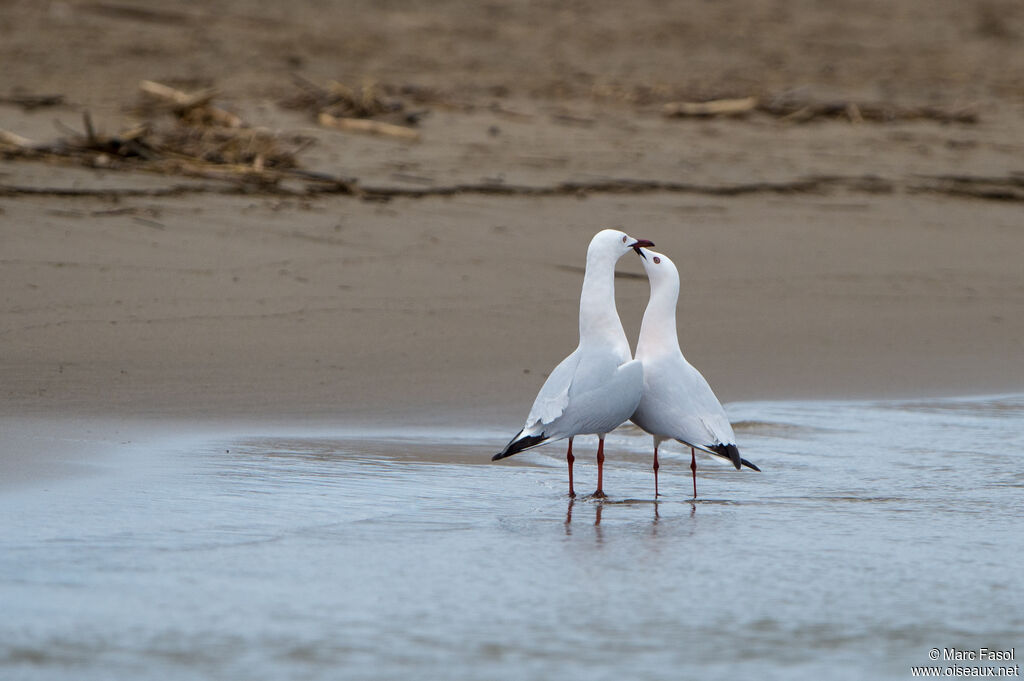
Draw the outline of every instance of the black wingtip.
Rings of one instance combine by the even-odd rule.
[[[732,462],[737,470],[741,469],[742,459],[740,456],[738,448],[735,444],[718,444],[709,447],[715,454]]]
[[[522,451],[538,445],[544,442],[546,438],[544,434],[519,437],[522,432],[521,430],[506,446],[503,450],[492,457],[492,461],[496,461],[513,455]]]
[[[751,462],[745,459],[741,458],[741,464],[744,466],[757,472],[761,472],[760,468]]]

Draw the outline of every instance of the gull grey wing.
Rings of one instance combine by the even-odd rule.
[[[569,402],[569,395],[579,362],[579,350],[577,349],[560,363],[550,374],[536,397],[533,405],[525,423],[524,430],[530,432],[552,422],[563,414]]]
[[[554,423],[554,428],[570,424],[573,431],[581,433],[606,433],[613,430],[628,419],[639,403],[643,387],[643,364],[633,359],[616,367],[614,360],[603,368],[601,381],[585,381],[580,374],[586,373],[582,362],[577,374],[577,379],[572,388],[570,404],[567,408],[563,419],[572,424]]]
[[[680,357],[676,360],[645,366],[645,392],[643,401],[637,414],[643,427],[706,450],[712,445],[736,443],[734,433],[723,408],[705,379],[694,367]]]

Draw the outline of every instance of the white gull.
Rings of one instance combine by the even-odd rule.
[[[574,497],[572,440],[575,435],[596,434],[599,439],[597,456],[598,474],[596,497],[604,497],[603,487],[604,437],[628,419],[639,404],[643,382],[641,362],[633,360],[628,342],[615,306],[614,283],[615,266],[620,257],[632,249],[639,253],[642,246],[654,246],[650,241],[636,240],[618,230],[606,229],[596,234],[590,242],[580,302],[578,347],[553,370],[539,392],[523,427],[492,460],[498,460],[549,442],[569,438],[566,458],[569,472],[569,495]]]
[[[740,457],[733,429],[722,406],[704,377],[684,357],[679,346],[676,325],[676,308],[680,283],[678,272],[672,261],[662,254],[643,249],[643,264],[649,278],[651,290],[650,299],[644,314],[636,351],[636,360],[643,363],[643,392],[641,400],[631,419],[635,424],[653,436],[654,452],[655,493],[658,497],[658,448],[665,440],[674,439],[690,447],[694,497],[697,497],[695,448],[732,462],[738,471],[742,465],[759,471],[755,465]]]

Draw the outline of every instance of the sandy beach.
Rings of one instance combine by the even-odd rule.
[[[206,196],[198,206],[178,199],[94,201],[23,198],[7,202],[4,265],[8,306],[3,319],[5,396],[7,413],[269,418],[307,416],[345,421],[403,418],[518,420],[547,372],[575,345],[583,249],[595,225],[637,225],[632,232],[655,241],[682,264],[681,337],[685,353],[710,377],[723,400],[803,397],[881,397],[1011,391],[1020,387],[1022,339],[1019,206],[930,197],[772,196],[717,200],[663,195],[545,199],[484,198],[398,200],[381,206],[349,199],[324,200],[304,206],[289,200]],[[649,291],[638,262],[623,260],[617,289],[621,318],[634,339]]]
[[[218,87],[221,104],[254,124],[316,140],[300,158],[309,169],[355,178],[362,187],[421,189],[488,182],[542,188],[612,179],[686,183],[668,190],[615,188],[504,196],[470,190],[446,196],[369,201],[352,196],[266,195],[180,177],[11,160],[0,161],[4,413],[172,416],[313,416],[339,420],[444,417],[516,423],[547,371],[576,343],[575,313],[586,241],[597,229],[615,225],[656,243],[682,265],[681,334],[684,351],[707,374],[724,402],[753,398],[898,396],[1006,392],[1024,386],[1020,192],[1023,129],[1018,8],[1007,2],[970,10],[958,3],[894,10],[884,3],[827,11],[809,2],[765,14],[739,3],[690,11],[676,23],[654,20],[663,10],[636,11],[617,31],[609,27],[627,18],[613,3],[596,5],[579,27],[572,11],[462,5],[320,12],[311,4],[138,5],[15,2],[6,31],[0,92],[54,92],[67,96],[65,106],[29,110],[0,103],[0,127],[36,141],[55,138],[54,121],[79,129],[82,110],[109,133],[129,126],[141,78]],[[296,71],[311,79],[433,87],[444,94],[421,122],[419,143],[332,131],[276,104]],[[978,123],[817,121],[801,124],[759,115],[736,119],[668,119],[659,113],[664,100],[795,91],[820,96],[973,108]],[[648,289],[639,264],[623,261],[617,296],[626,331],[635,339]],[[986,180],[993,199],[965,192],[951,178]],[[179,196],[132,195],[188,185]],[[488,49],[525,42],[538,51]],[[941,49],[956,43],[956,59]],[[802,43],[817,59],[797,53]]]
[[[378,518],[381,530],[416,544],[420,524],[458,533],[460,514],[505,512],[492,493],[503,474],[521,494],[510,520],[473,526],[481,541],[452,545],[487,558],[562,524],[560,451],[515,458],[509,469],[475,467],[517,430],[546,374],[576,345],[578,300],[587,241],[599,228],[616,227],[656,243],[680,268],[679,332],[683,351],[744,423],[737,431],[776,471],[729,492],[732,477],[702,470],[722,506],[665,506],[663,530],[675,543],[699,535],[711,568],[748,550],[738,542],[716,553],[716,530],[754,536],[748,519],[785,484],[798,501],[766,511],[779,524],[800,522],[801,504],[836,521],[834,553],[857,525],[837,503],[865,496],[878,532],[864,538],[872,571],[888,560],[880,537],[895,516],[933,502],[928,475],[944,471],[936,406],[904,402],[905,421],[886,422],[885,409],[848,402],[1021,393],[1024,384],[1024,9],[1011,0],[910,2],[488,3],[150,2],[7,2],[0,21],[0,494],[24,519],[52,522],[54,543],[74,534],[50,515],[48,496],[59,480],[80,485],[59,499],[82,500],[113,553],[128,545],[159,567],[163,549],[194,549],[146,532],[195,506],[194,530],[214,544],[235,532],[265,538],[301,534],[305,504],[325,526],[379,497],[394,506],[402,522]],[[174,122],[139,105],[144,79],[201,94],[288,153],[295,166],[274,176],[263,158],[224,171],[175,157],[160,167],[74,146],[142,134]],[[349,92],[396,108],[370,117],[406,128],[407,136],[376,135],[326,128],[293,101],[312,88]],[[910,491],[897,476],[875,491],[859,451],[908,434],[931,442]],[[0,662],[54,679],[84,660],[24,631],[27,643],[0,651]],[[812,649],[833,645],[813,616],[798,614],[773,624],[748,618],[743,630],[769,648],[794,636]],[[649,289],[639,262],[629,255],[619,263],[616,300],[628,336],[635,342]],[[994,444],[1019,402],[957,406],[959,456],[976,456],[966,430],[981,417]],[[610,537],[628,537],[618,557],[627,571],[632,550],[659,555],[662,545],[625,546],[651,530],[645,504],[611,508]],[[646,439],[626,430],[618,475],[634,501],[646,484]],[[12,595],[33,604],[18,580],[37,557],[30,526],[0,568]],[[259,636],[209,651],[196,677],[224,678],[253,669],[208,660],[245,660]],[[277,679],[295,672],[292,662],[349,660],[318,635],[282,654]],[[138,659],[185,660],[198,648],[158,628]],[[288,500],[278,529],[266,530],[258,503],[224,509],[247,491]],[[805,459],[810,444],[840,457],[850,483],[825,476]],[[544,633],[536,655],[482,646],[464,679],[489,660],[544,660]],[[137,527],[109,538],[119,512],[97,502],[126,492]],[[739,115],[671,116],[665,112],[722,101],[746,108]],[[776,678],[853,678],[820,673],[809,656],[791,677],[784,657],[772,657]],[[312,553],[337,562],[350,534],[334,530]],[[899,536],[915,543],[933,523],[960,522],[940,509]],[[821,405],[830,399],[844,419],[868,418],[849,439]],[[961,637],[983,646],[1012,639],[1020,618],[982,639]],[[916,647],[945,644],[955,633],[910,635]],[[452,446],[417,440],[417,433],[456,433]],[[978,508],[999,496],[978,473]],[[366,482],[377,475],[404,480],[398,492]],[[444,556],[427,547],[438,582],[447,574]],[[1004,574],[988,565],[984,585],[1005,589]],[[899,443],[902,460],[917,460],[917,441]],[[1022,485],[1004,462],[998,484]],[[521,591],[525,603],[547,587],[539,581]],[[355,544],[376,551],[376,538],[358,532]],[[922,660],[925,648],[899,651],[901,660]],[[960,490],[942,487],[941,502],[952,506]],[[836,659],[849,663],[853,648],[835,644]],[[760,605],[784,603],[786,595],[768,591]],[[585,522],[600,525],[601,512],[585,505]],[[952,606],[920,616],[959,618]],[[657,678],[662,658],[652,658],[645,678]],[[771,539],[756,539],[764,556],[776,549]],[[463,506],[442,507],[445,489]],[[553,526],[531,526],[535,509]],[[673,570],[694,567],[673,553]],[[402,478],[406,463],[426,477]],[[715,662],[702,677],[730,671]],[[416,668],[415,655],[391,670]],[[801,399],[805,407],[766,406]],[[403,580],[403,561],[388,563]]]

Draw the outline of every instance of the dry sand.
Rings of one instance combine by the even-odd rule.
[[[74,106],[30,111],[0,103],[0,127],[34,139],[54,138],[53,119],[78,128],[83,108],[109,133],[126,125],[140,78],[222,89],[221,103],[255,124],[312,136],[317,143],[299,157],[307,168],[355,178],[364,186],[408,189],[498,182],[536,187],[619,178],[687,183],[670,191],[501,196],[473,193],[380,202],[345,196],[222,195],[190,179],[0,160],[1,409],[6,415],[273,419],[518,425],[543,377],[576,343],[576,307],[586,243],[595,230],[612,225],[653,240],[681,266],[680,316],[682,347],[726,401],[802,397],[872,397],[1019,391],[1024,385],[1024,214],[1019,186],[1024,168],[1024,13],[1015,2],[819,3],[653,3],[627,11],[618,4],[357,3],[343,12],[318,3],[103,3],[8,3],[0,28],[0,95],[16,89],[64,93]],[[329,131],[276,104],[296,70],[317,81],[368,79],[436,88],[443,96],[423,121],[419,144]],[[757,114],[742,120],[669,120],[659,106],[673,98],[776,93],[795,88],[805,95],[976,109],[978,125],[914,121],[854,124],[847,119],[799,124]],[[638,263],[623,259],[617,297],[627,332],[635,338],[648,290]],[[103,196],[105,190],[157,190],[184,183],[200,189],[170,196]],[[951,176],[989,179],[964,184]]]

